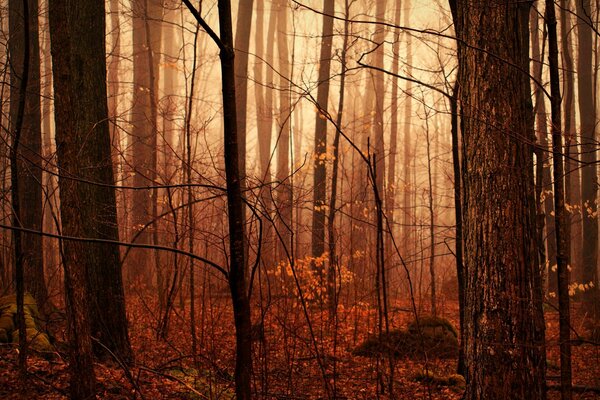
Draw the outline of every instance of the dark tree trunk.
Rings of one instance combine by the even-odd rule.
[[[457,368],[457,372],[464,376],[466,375],[465,356],[464,324],[465,302],[465,278],[466,272],[464,267],[463,254],[462,212],[461,199],[461,173],[460,156],[458,127],[459,115],[457,100],[458,90],[458,85],[455,83],[450,101],[451,111],[451,133],[452,147],[453,167],[454,189],[454,197],[456,232],[456,242],[455,246],[457,278],[458,284],[459,320],[460,344]]]
[[[250,304],[247,293],[245,252],[244,248],[243,199],[241,191],[239,164],[239,150],[237,132],[235,77],[230,0],[219,0],[220,37],[224,46],[220,51],[221,63],[224,119],[225,163],[226,172],[230,243],[230,264],[229,281],[233,303],[236,332],[236,365],[235,369],[236,399],[241,400],[251,400],[251,372],[252,368]]]
[[[62,233],[69,236],[118,240],[118,232],[114,183],[110,146],[106,86],[104,5],[88,1],[79,2],[57,1],[50,7],[55,100],[56,142],[60,175],[59,181],[60,189]],[[80,302],[85,301],[89,311],[74,309],[76,332],[78,339],[84,335],[83,325],[91,324],[91,334],[96,339],[95,348],[98,355],[110,357],[108,350],[122,361],[131,361],[132,354],[129,342],[119,251],[117,245],[109,244],[64,242],[67,293],[74,297],[67,300],[76,308],[81,307]],[[89,319],[82,323],[76,320],[89,314]],[[86,275],[87,285],[81,283],[81,274]]]
[[[218,0],[220,35],[219,38],[206,24],[189,0],[183,0],[197,20],[219,46],[221,63],[223,112],[224,124],[224,144],[229,236],[230,261],[228,278],[232,299],[236,332],[236,353],[235,382],[236,400],[251,400],[251,390],[252,352],[251,343],[251,312],[246,280],[245,243],[243,213],[243,198],[240,181],[239,160],[239,150],[237,132],[236,91],[233,38],[230,0]]]
[[[584,283],[594,283],[593,287],[584,293],[585,308],[594,320],[600,319],[600,290],[598,286],[598,268],[597,264],[598,252],[598,225],[597,206],[596,202],[598,189],[597,162],[597,146],[595,133],[596,115],[593,86],[592,71],[592,56],[593,44],[590,23],[591,11],[590,0],[576,0],[578,20],[577,29],[579,41],[579,53],[577,69],[577,76],[579,103],[579,113],[581,121],[581,132],[582,190],[583,250],[582,279]],[[600,332],[594,332],[594,336],[600,336]]]
[[[567,222],[568,218],[565,206],[564,175],[563,153],[561,129],[562,125],[561,118],[561,108],[560,83],[558,57],[558,42],[554,0],[546,0],[546,23],[548,31],[550,79],[551,86],[552,138],[553,160],[554,201],[555,211],[555,234],[557,245],[557,264],[559,309],[561,377],[561,400],[572,400],[571,355],[570,330],[569,289],[569,273],[568,269],[569,257],[569,235]]]
[[[560,0],[560,10],[561,42],[563,61],[564,96],[563,100],[564,112],[565,164],[565,203],[572,207],[581,204],[581,176],[579,160],[580,156],[577,135],[577,128],[575,118],[575,103],[574,99],[575,73],[573,58],[572,42],[570,36],[572,32],[571,15],[569,8],[569,0]],[[581,276],[582,256],[582,227],[581,210],[570,212],[568,216],[570,221],[569,225],[570,247],[570,264],[573,268],[579,280]]]
[[[60,177],[60,182],[62,234],[86,237],[84,226],[88,221],[80,211],[80,207],[88,200],[87,193],[82,193],[82,183],[69,177],[83,178],[79,156],[83,139],[97,122],[105,121],[107,115],[96,118],[93,114],[101,103],[105,105],[106,91],[102,92],[101,87],[105,87],[105,80],[98,81],[104,74],[104,3],[88,1],[73,2],[66,0],[57,0],[49,3],[49,16],[54,80],[56,139]],[[94,373],[91,334],[91,300],[87,269],[86,245],[82,242],[63,242],[63,248],[69,341],[70,395],[72,399],[87,399],[95,396],[95,377]],[[95,97],[84,102],[80,95]],[[100,57],[100,63],[89,63],[95,57]]]
[[[463,200],[462,205],[466,276],[465,301],[465,339],[467,379],[466,400],[485,399],[546,399],[545,378],[544,329],[542,305],[538,300],[539,270],[535,234],[536,228],[533,174],[533,119],[528,71],[529,67],[529,42],[528,19],[530,4],[501,0],[474,3],[466,0],[451,1],[458,42],[459,82],[458,100],[461,107]]]
[[[17,171],[19,184],[20,222],[22,227],[39,231],[43,225],[42,208],[42,147],[40,93],[40,70],[38,20],[38,0],[28,0],[28,31],[30,55],[23,119],[17,162]],[[11,130],[14,131],[18,112],[21,81],[23,74],[24,42],[23,0],[10,0],[9,5],[9,29],[10,33],[9,48],[11,60],[10,112]],[[25,290],[31,292],[43,311],[47,298],[47,290],[44,279],[43,242],[41,234],[20,233],[22,240],[27,245],[23,247],[23,269]]]
[[[547,266],[548,292],[552,292],[556,297],[557,291],[557,274],[556,270],[557,260],[557,244],[556,240],[553,196],[551,196],[552,184],[550,162],[551,164],[551,148],[548,138],[547,116],[543,88],[538,87],[534,81],[535,115],[537,138],[537,144],[535,148],[536,162],[536,199],[538,238],[538,246],[540,257],[540,264],[543,271]],[[537,10],[532,9],[530,13],[530,29],[532,33],[532,55],[533,65],[531,69],[533,77],[536,82],[541,82],[543,74],[543,56],[540,48],[539,25],[539,16]],[[546,251],[544,247],[544,235],[546,239]]]
[[[313,195],[312,226],[312,257],[321,257],[325,251],[324,239],[325,235],[326,198],[327,182],[326,178],[327,154],[327,118],[317,109],[314,142]],[[330,72],[333,40],[333,15],[335,11],[335,0],[323,0],[323,16],[322,35],[319,62],[317,102],[319,108],[326,113],[328,109]]]

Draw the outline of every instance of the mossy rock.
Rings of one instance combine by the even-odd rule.
[[[457,338],[459,336],[457,330],[450,321],[444,318],[429,315],[419,317],[418,322],[418,326],[416,320],[410,323],[408,327],[409,332],[413,333],[417,333],[419,327],[423,332],[424,334],[433,335],[443,335],[450,334]]]
[[[26,334],[27,340],[31,349],[41,352],[53,352],[54,348],[50,342],[49,337],[45,333],[41,332],[34,328],[26,328]],[[12,334],[12,342],[18,345],[19,341],[19,330],[15,330]]]
[[[30,293],[26,292],[24,295],[24,308],[26,311],[26,313],[30,313],[34,318],[39,318],[40,316],[38,307],[36,301]],[[16,294],[0,297],[0,314],[4,308],[14,308],[14,313],[16,313]]]
[[[434,334],[430,335],[427,331],[423,331],[423,335],[420,335],[415,332],[400,330],[390,331],[389,335],[382,335],[381,340],[378,334],[370,337],[353,351],[353,354],[358,356],[373,357],[379,355],[386,355],[391,353],[395,358],[402,358],[421,359],[426,353],[428,358],[437,358],[441,359],[456,358],[458,354],[458,338],[451,334],[443,334],[445,335]]]
[[[438,375],[431,371],[423,371],[415,376],[414,380],[418,382],[426,382],[435,385],[450,387],[462,390],[466,389],[466,383],[465,379],[462,375],[458,374],[453,374],[445,376]]]

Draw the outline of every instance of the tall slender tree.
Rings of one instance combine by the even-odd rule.
[[[142,188],[152,186],[156,183],[158,121],[157,116],[157,92],[158,88],[157,77],[159,70],[160,50],[163,4],[163,0],[132,0],[133,33],[133,101],[131,112],[132,133],[130,138],[132,151],[132,163],[134,171],[133,180],[134,186]],[[131,214],[134,234],[151,219],[155,213],[156,203],[156,189],[140,189],[133,192]],[[133,250],[133,259],[131,272],[131,277],[147,284],[151,283],[148,259],[151,259],[141,250]],[[138,237],[138,241],[142,243],[150,243],[156,240],[155,227],[141,233]]]
[[[292,202],[293,196],[291,183],[289,179],[290,171],[290,148],[291,126],[291,95],[289,86],[290,74],[290,62],[288,38],[288,18],[287,2],[283,0],[276,0],[277,12],[277,46],[279,57],[279,85],[281,90],[279,94],[279,111],[277,120],[278,128],[276,143],[277,153],[277,171],[276,176],[278,183],[277,193],[278,229],[282,239],[279,249],[278,260],[286,260],[286,254],[292,250]]]
[[[323,7],[322,36],[319,60],[317,99],[318,107],[316,114],[314,146],[313,186],[312,235],[312,257],[321,257],[325,251],[325,225],[327,180],[326,181],[327,152],[327,118],[323,115],[328,109],[330,72],[333,40],[333,17],[335,10],[335,0],[323,0]]]
[[[581,194],[581,174],[579,162],[580,156],[576,122],[575,99],[575,72],[571,34],[572,34],[572,27],[570,5],[570,0],[561,0],[559,9],[560,21],[560,40],[563,63],[564,95],[563,99],[565,150],[565,203],[571,207],[569,228],[571,241],[570,246],[570,262],[576,274],[580,275],[582,264],[582,241]]]
[[[592,55],[593,49],[591,11],[591,0],[576,0],[578,21],[577,28],[579,47],[577,66],[578,104],[581,123],[581,160],[583,165],[581,174],[582,182],[581,192],[583,229],[583,253],[582,278],[585,283],[593,283],[593,287],[584,293],[585,307],[595,321],[600,319],[600,290],[598,286],[598,225],[597,206],[598,180],[596,161],[598,149],[596,139],[596,114],[592,70]],[[595,327],[594,336],[600,336],[600,327]]]
[[[29,49],[28,78],[24,101],[25,105],[17,163],[17,173],[19,182],[20,222],[22,227],[39,231],[43,225],[42,206],[42,145],[40,95],[40,74],[38,6],[38,0],[28,0]],[[9,29],[10,33],[9,48],[11,64],[10,111],[11,131],[14,131],[19,106],[20,86],[23,73],[24,46],[23,0],[10,0],[9,5]],[[23,248],[23,266],[25,290],[30,291],[43,310],[47,298],[47,290],[44,278],[43,247],[42,235],[20,232],[23,242],[28,244]]]
[[[464,396],[466,400],[487,399],[546,399],[545,379],[544,330],[542,304],[538,301],[539,269],[535,236],[535,205],[533,175],[533,120],[529,79],[529,34],[528,19],[530,4],[501,0],[474,3],[466,0],[450,0],[457,38],[458,54],[459,104],[461,108],[463,196],[462,200],[466,279],[465,312],[465,336],[467,388]]]

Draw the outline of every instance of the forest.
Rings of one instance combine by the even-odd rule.
[[[600,319],[598,193],[600,100],[600,0],[0,0],[0,399],[239,399],[306,400],[310,399],[545,400],[600,399]]]

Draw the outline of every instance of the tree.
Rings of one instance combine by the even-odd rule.
[[[282,239],[279,248],[278,260],[286,260],[292,249],[292,201],[293,197],[292,188],[289,178],[290,172],[289,164],[291,128],[291,94],[289,89],[290,71],[288,36],[288,25],[286,5],[286,0],[278,0],[274,3],[277,10],[277,45],[279,57],[279,85],[281,89],[279,96],[280,103],[277,123],[279,127],[276,143],[277,153],[277,168],[276,177],[279,184],[276,191],[278,218],[278,231]]]
[[[247,110],[248,84],[248,68],[249,50],[252,22],[253,0],[242,0],[238,2],[238,16],[236,26],[235,39],[236,61],[235,65],[236,85],[236,89],[238,136],[240,171],[240,178],[242,181],[242,190],[245,186],[246,168],[245,156],[246,158],[246,128],[247,124],[246,120]]]
[[[533,169],[533,120],[528,72],[529,54],[528,18],[530,3],[519,3],[503,0],[475,3],[465,0],[450,0],[457,38],[458,54],[459,104],[461,108],[463,195],[462,199],[465,275],[465,328],[467,387],[464,398],[468,400],[483,399],[546,399],[545,381],[544,326],[539,290],[541,281],[537,255]]]
[[[18,193],[20,205],[20,223],[22,227],[38,231],[41,230],[43,220],[42,213],[42,147],[40,89],[40,75],[38,5],[38,0],[27,0],[29,8],[28,18],[30,55],[29,59],[28,78],[25,99],[22,129],[17,164],[17,172],[19,183]],[[11,60],[10,112],[11,131],[14,131],[19,107],[20,85],[23,74],[24,45],[23,40],[23,0],[10,0],[9,5],[9,28],[10,32],[9,49]],[[30,233],[20,233],[23,242],[27,244],[23,249],[23,269],[25,290],[31,292],[39,305],[44,309],[47,299],[47,289],[44,279],[43,246],[42,236]]]
[[[247,287],[246,258],[243,213],[243,198],[241,187],[239,164],[239,149],[237,133],[236,96],[233,37],[230,2],[226,0],[218,0],[220,36],[216,35],[188,0],[183,0],[204,30],[208,32],[220,49],[223,113],[223,130],[225,150],[225,162],[230,260],[228,280],[232,299],[236,332],[235,392],[237,400],[251,400],[252,345],[251,347],[251,310]]]
[[[89,1],[80,2],[58,1],[50,7],[55,103],[56,141],[58,157],[62,231],[64,235],[85,238],[94,238],[119,241],[108,119],[105,55],[105,33],[104,7]],[[64,241],[66,278],[65,282],[68,302],[72,317],[71,326],[75,341],[89,341],[82,337],[90,333],[94,338],[96,354],[107,357],[110,353],[125,362],[131,361],[132,355],[128,334],[119,250],[116,244],[98,243],[79,243]],[[88,342],[77,344],[82,352],[87,349]]]
[[[582,182],[581,192],[583,229],[583,253],[582,278],[585,283],[593,283],[593,287],[584,294],[585,305],[586,309],[594,320],[600,319],[600,291],[598,287],[598,269],[597,265],[598,251],[598,233],[597,198],[598,186],[597,165],[597,145],[595,133],[596,117],[592,73],[592,54],[593,46],[591,24],[591,11],[590,0],[576,0],[578,21],[577,28],[579,43],[579,54],[577,62],[577,76],[579,113],[581,121],[581,161],[583,165],[581,174]],[[593,332],[595,336],[600,336],[600,332]]]
[[[561,32],[560,38],[562,50],[561,52],[564,64],[563,73],[565,83],[563,100],[564,114],[565,158],[565,202],[574,209],[581,204],[581,174],[579,162],[579,146],[576,132],[577,128],[575,119],[576,115],[575,108],[575,70],[573,62],[573,52],[571,36],[572,31],[571,18],[571,12],[569,8],[569,0],[560,0],[560,7],[559,11]],[[579,212],[574,211],[568,215],[570,220],[569,227],[569,235],[571,239],[570,248],[570,256],[571,264],[579,274],[582,264],[582,221],[580,208]]]
[[[155,186],[157,167],[157,87],[157,76],[159,69],[159,55],[161,35],[162,0],[132,0],[133,28],[133,102],[131,112],[132,135],[131,136],[133,156],[132,162],[134,170],[133,182],[135,187],[142,187]],[[132,201],[132,211],[131,215],[134,232],[155,216],[157,189],[138,189],[133,192]],[[147,261],[148,257],[139,250],[134,250],[131,274],[134,279],[150,284],[150,274]],[[147,229],[138,236],[138,240],[142,243],[156,242],[156,235],[150,235],[157,231],[154,227],[152,232]]]
[[[323,14],[322,36],[319,63],[317,98],[318,109],[316,113],[314,144],[313,202],[312,219],[312,256],[316,258],[322,256],[325,251],[324,239],[325,235],[326,196],[327,182],[326,178],[327,136],[327,118],[322,114],[328,111],[329,86],[333,37],[333,17],[335,10],[335,0],[323,0]]]

